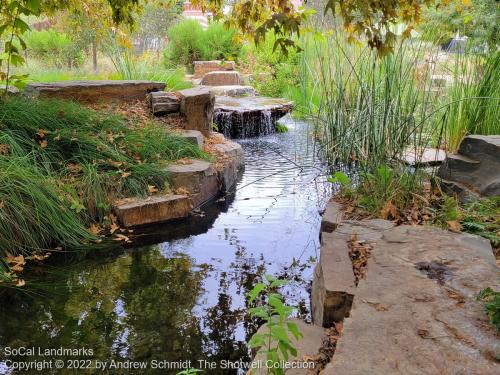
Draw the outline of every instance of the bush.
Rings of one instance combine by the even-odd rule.
[[[83,62],[83,53],[77,45],[68,34],[58,32],[54,30],[44,30],[40,31],[33,31],[26,36],[26,41],[28,49],[34,56],[42,60],[48,64],[59,68],[66,66],[70,68],[80,66]]]
[[[191,67],[193,62],[197,60],[212,60],[219,59],[228,60],[237,58],[241,49],[241,44],[234,41],[234,30],[225,28],[222,24],[212,23],[205,31],[197,21],[188,19],[182,21],[171,27],[168,31],[169,42],[167,47],[164,52],[164,62],[167,67],[184,66]]]

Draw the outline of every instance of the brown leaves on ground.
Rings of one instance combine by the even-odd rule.
[[[336,323],[330,328],[325,329],[325,334],[323,338],[321,347],[316,355],[304,355],[302,359],[305,362],[315,362],[314,371],[315,374],[321,374],[324,369],[331,360],[335,352],[337,343],[340,338],[341,338],[343,329],[343,323]]]
[[[183,165],[188,165],[193,164],[193,161],[189,158],[182,158],[178,160],[177,159],[176,164]]]
[[[183,187],[180,187],[176,189],[175,192],[176,195],[185,195],[190,196],[191,194],[187,188]]]
[[[397,208],[393,205],[391,201],[387,201],[382,209],[380,213],[381,218],[386,220],[393,219],[397,219],[399,216],[399,212]]]
[[[355,276],[355,282],[358,286],[359,280],[364,279],[366,276],[368,261],[369,257],[371,256],[372,246],[365,242],[357,239],[357,235],[353,234],[348,242],[349,250],[349,256],[352,262],[353,272]]]
[[[8,155],[10,152],[10,146],[7,144],[0,144],[0,155]]]
[[[17,287],[22,287],[27,283],[18,276],[23,272],[26,261],[23,255],[14,256],[8,252],[5,261],[9,267],[10,272],[5,275],[12,279],[11,280],[13,285]]]
[[[451,220],[453,221],[447,221],[448,230],[452,231],[450,232],[460,233],[462,229],[462,227],[459,221],[455,220]]]
[[[148,185],[148,193],[151,195],[157,193],[159,191],[158,188],[153,185]]]

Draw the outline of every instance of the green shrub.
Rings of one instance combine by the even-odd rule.
[[[29,53],[42,60],[48,64],[59,68],[66,66],[70,68],[80,66],[83,62],[83,54],[81,50],[68,34],[62,33],[49,29],[50,30],[33,31],[25,37]]]
[[[188,19],[180,22],[171,27],[167,33],[169,42],[167,47],[164,52],[164,60],[167,67],[184,66],[189,66],[193,61],[202,59],[201,53],[202,49],[201,45],[203,30],[198,21]]]
[[[491,288],[487,287],[480,292],[477,299],[484,302],[485,311],[487,312],[489,319],[492,325],[498,330],[500,330],[500,292],[495,291]]]
[[[167,67],[185,66],[191,68],[193,61],[200,60],[212,60],[219,59],[223,60],[236,59],[238,56],[241,48],[241,44],[234,41],[234,30],[225,28],[222,24],[216,23],[211,23],[205,31],[196,20],[188,19],[182,21],[171,27],[168,31],[169,42],[167,47],[164,52],[164,62]]]

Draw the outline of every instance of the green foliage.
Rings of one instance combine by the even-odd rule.
[[[193,62],[197,60],[232,60],[237,58],[242,45],[234,40],[234,31],[230,29],[226,29],[222,24],[211,23],[205,31],[196,20],[188,19],[182,21],[171,27],[168,31],[169,42],[164,52],[164,61],[167,67],[185,66],[190,68]]]
[[[354,187],[352,181],[345,173],[338,171],[334,173],[334,175],[328,178],[328,182],[332,183],[336,183],[340,184],[341,189],[340,193],[345,196],[349,198],[353,196],[354,192]]]
[[[434,118],[435,124],[441,121],[446,143],[450,151],[456,151],[463,137],[470,134],[494,135],[500,133],[500,123],[498,119],[498,108],[500,104],[500,52],[494,52],[485,58],[468,53],[456,56],[452,72],[454,81],[451,87],[447,90],[447,94],[443,100],[445,107],[441,118]]]
[[[27,34],[25,38],[27,46],[27,51],[36,58],[40,59],[50,66],[54,66],[60,68],[64,66],[70,67],[77,67],[81,65],[83,61],[83,54],[78,45],[77,46],[68,34],[62,33],[49,29],[50,30],[34,31]]]
[[[137,125],[127,122],[120,116],[98,112],[83,107],[73,102],[16,98],[7,98],[0,103],[0,144],[3,150],[0,154],[1,167],[0,218],[0,249],[17,253],[49,248],[52,244],[73,247],[90,237],[85,228],[92,222],[103,220],[114,200],[118,198],[149,195],[151,186],[161,192],[168,186],[168,175],[164,166],[169,162],[183,157],[208,158],[199,148],[177,135],[170,133],[164,126],[153,123]]]
[[[498,330],[500,330],[500,292],[495,292],[492,288],[488,287],[479,292],[477,299],[484,302],[485,304],[484,306],[489,318],[492,325]]]
[[[500,197],[492,197],[490,198],[484,198],[480,200],[471,202],[465,204],[461,211],[461,224],[464,231],[482,236],[490,241],[492,246],[499,256],[500,254]]]
[[[287,320],[291,315],[293,311],[293,307],[286,305],[283,301],[283,296],[275,291],[280,287],[287,284],[286,280],[277,279],[267,274],[266,279],[264,283],[257,283],[254,287],[248,294],[248,301],[252,304],[258,299],[262,300],[267,299],[265,303],[249,309],[250,316],[256,318],[264,322],[266,329],[264,333],[255,333],[248,343],[249,348],[256,349],[265,356],[266,361],[270,361],[274,365],[267,367],[268,374],[284,375],[284,369],[279,364],[281,360],[287,361],[290,354],[296,357],[297,351],[290,338],[290,333],[297,341],[301,338],[302,334],[295,323]]]
[[[422,32],[424,38],[438,44],[445,44],[459,32],[461,36],[467,36],[472,44],[478,47],[484,46],[488,46],[494,50],[500,36],[498,26],[500,14],[500,4],[495,0],[477,0],[471,1],[457,0],[453,0],[446,4],[438,4],[438,6],[430,6],[425,8],[423,14],[423,21],[419,28]]]
[[[287,126],[278,122],[277,122],[275,126],[278,133],[285,133],[289,130]]]
[[[204,371],[198,369],[190,368],[177,373],[176,375],[194,375]]]

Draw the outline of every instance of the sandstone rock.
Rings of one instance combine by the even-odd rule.
[[[331,233],[323,232],[319,263],[317,264],[314,272],[311,296],[311,304],[312,316],[314,324],[330,328],[334,322],[340,322],[349,315],[356,287],[352,264],[349,255],[349,248],[347,242],[354,232],[360,241],[375,242],[382,237],[384,231],[392,228],[393,224],[385,220],[376,219],[372,220],[352,221],[344,221]]]
[[[212,125],[215,100],[215,96],[207,88],[193,88],[180,91],[178,92],[181,96],[181,104],[180,111],[185,116],[187,121],[186,126],[186,130],[199,130],[205,137],[210,135]]]
[[[115,204],[114,210],[122,226],[127,227],[132,227],[178,219],[187,217],[192,207],[190,201],[186,195],[167,195],[165,196],[154,196],[143,199],[136,199],[123,203]]]
[[[188,164],[175,164],[168,167],[169,176],[169,180],[173,189],[186,189],[190,194],[190,198],[194,207],[197,207],[209,200],[215,197],[219,194],[219,185],[217,172],[211,163],[206,161],[191,159]]]
[[[450,154],[441,166],[438,173],[439,177],[445,181],[441,184],[447,192],[458,192],[459,197],[490,196],[496,196],[500,195],[500,136],[477,136],[468,136],[464,138],[460,146],[458,154]]]
[[[227,140],[225,143],[217,144],[214,147],[216,150],[227,158],[224,162],[219,174],[219,180],[221,184],[221,188],[223,192],[229,191],[236,183],[239,175],[239,171],[244,167],[244,155],[242,147],[238,143]]]
[[[244,80],[240,73],[235,71],[211,71],[213,72],[206,73],[203,77],[200,83],[205,86],[220,86],[237,85],[239,86],[244,85]]]
[[[180,135],[190,142],[196,145],[201,149],[203,148],[204,140],[203,134],[199,131],[195,130],[185,130],[180,133]]]
[[[297,350],[297,355],[289,358],[287,362],[292,363],[296,362],[304,368],[295,368],[285,369],[285,375],[314,375],[318,373],[314,368],[316,363],[307,361],[308,358],[314,357],[318,354],[323,342],[323,338],[326,337],[324,330],[320,327],[306,323],[299,319],[291,319],[288,321],[295,323],[298,327],[303,336],[300,340],[296,340],[292,335],[289,335],[293,345]],[[247,375],[263,375],[268,374],[268,370],[266,366],[267,359],[265,355],[258,353],[253,360],[254,367],[261,366],[248,372]],[[262,334],[268,332],[268,328],[264,325],[259,328],[258,333]],[[298,363],[304,363],[301,365]]]
[[[163,91],[166,85],[160,82],[132,80],[104,80],[102,81],[69,81],[50,83],[33,83],[28,85],[25,91],[28,95],[38,97],[51,98],[70,99],[85,102],[116,101],[128,101],[132,100],[145,99],[148,93],[158,91]]]
[[[217,96],[242,97],[249,96],[255,96],[257,91],[251,86],[230,85],[228,86],[214,86],[209,89]]]
[[[194,61],[193,66],[194,64],[194,78],[201,78],[207,73],[214,71],[231,71],[235,70],[235,65],[234,61],[227,61],[223,62],[218,60],[213,60],[211,61]]]
[[[153,92],[148,95],[148,101],[150,105],[153,115],[161,115],[171,113],[175,113],[180,111],[180,98],[173,93],[167,92]]]
[[[494,360],[500,355],[500,343],[498,335],[488,321],[483,304],[475,300],[480,290],[488,286],[498,290],[500,286],[500,274],[488,241],[477,236],[453,233],[435,228],[419,226],[401,226],[384,231],[383,236],[376,241],[369,260],[366,279],[361,280],[356,290],[350,317],[344,320],[344,329],[332,361],[324,371],[325,375],[348,375],[371,374],[376,375],[399,374],[500,374],[500,364]]]
[[[338,225],[340,225],[342,221],[342,208],[340,204],[332,199],[328,203],[326,207],[325,211],[322,216],[321,227],[321,232],[326,232],[330,233],[337,229]]]

